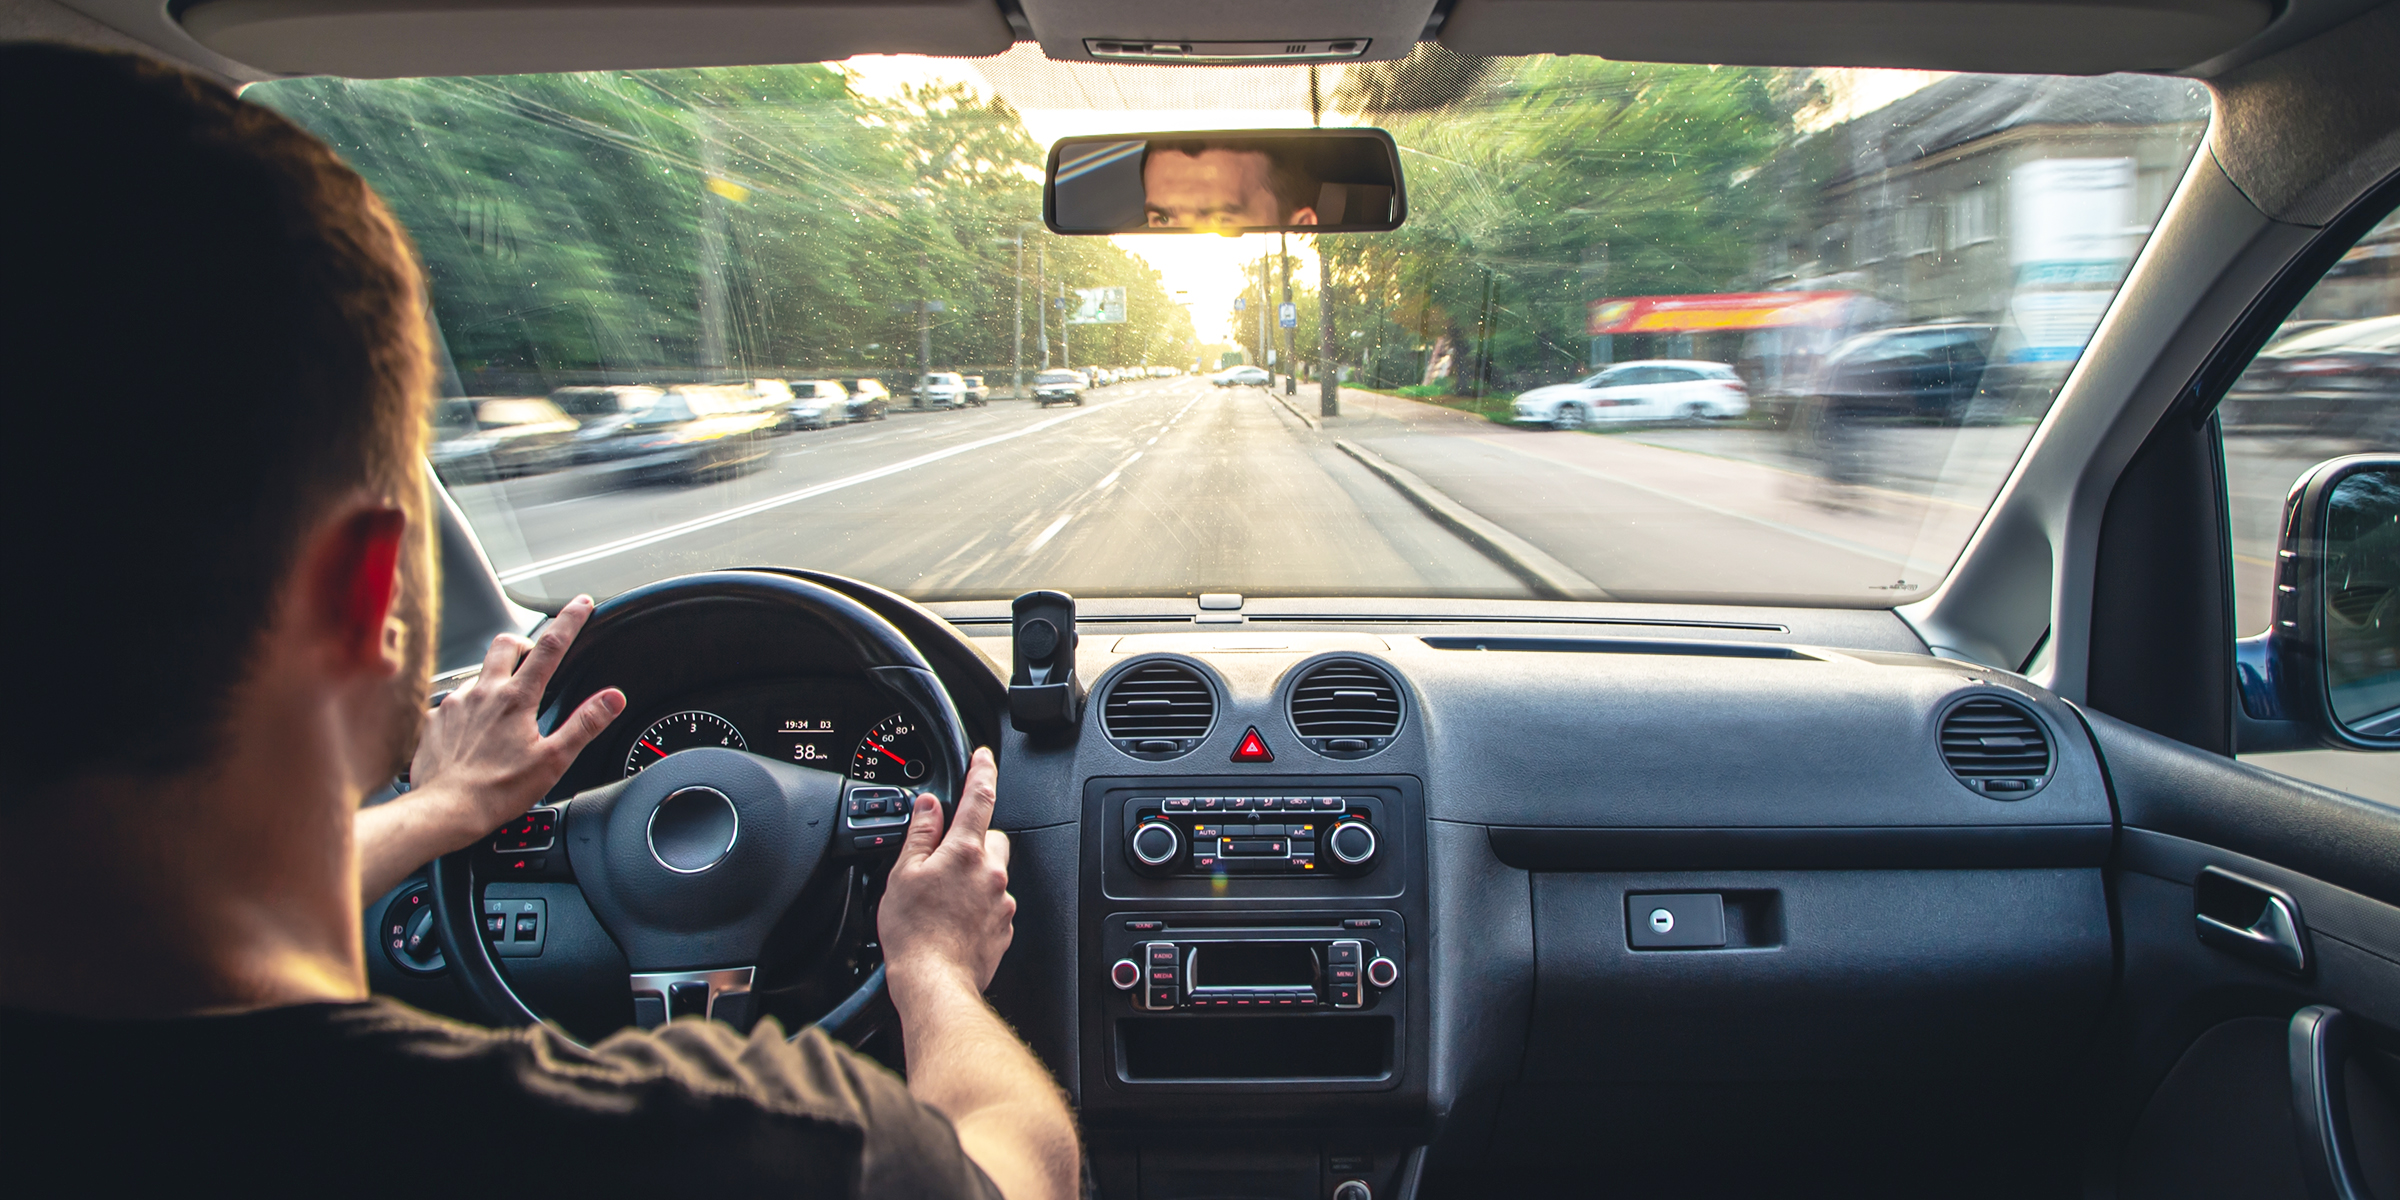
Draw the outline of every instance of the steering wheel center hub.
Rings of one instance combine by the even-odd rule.
[[[652,856],[664,867],[679,874],[697,874],[708,870],[727,858],[740,834],[739,812],[726,794],[707,786],[689,786],[671,793],[653,810],[648,823],[647,837]]]

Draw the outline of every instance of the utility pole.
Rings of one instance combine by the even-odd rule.
[[[1051,368],[1051,350],[1047,335],[1047,315],[1048,307],[1044,277],[1046,270],[1046,249],[1038,249],[1035,293],[1037,297],[1037,331],[1040,344],[1040,364],[1042,371]]]
[[[1284,390],[1287,396],[1296,395],[1297,376],[1296,327],[1285,327],[1284,334],[1283,358],[1287,371]],[[1279,250],[1280,254],[1284,304],[1293,304],[1293,297],[1291,275],[1291,262],[1288,251],[1288,234],[1279,233]],[[1282,325],[1279,311],[1278,326]]]
[[[921,294],[916,303],[917,326],[919,345],[919,386],[913,389],[915,406],[922,407],[924,402],[923,391],[924,377],[930,373],[930,300]],[[924,274],[927,268],[927,255],[919,253],[920,291],[924,291]]]
[[[1062,279],[1059,286],[1058,306],[1061,313],[1061,366],[1072,370],[1071,347],[1071,312],[1067,304],[1067,283]]]
[[[1268,311],[1271,306],[1272,291],[1270,286],[1269,261],[1263,253],[1260,259],[1260,280],[1259,329],[1258,344],[1260,365],[1265,366],[1269,363],[1271,343],[1268,331]],[[1272,368],[1268,367],[1270,374],[1270,387],[1272,383]]]
[[[1332,274],[1324,243],[1320,234],[1315,241],[1320,267],[1319,298],[1319,325],[1320,417],[1339,417],[1339,367],[1336,361],[1335,325],[1331,302],[1332,292]]]
[[[1024,285],[1024,236],[1021,227],[1014,237],[1016,252],[1014,319],[1014,339],[1012,357],[1013,395],[1019,399],[1024,399],[1022,328]]]

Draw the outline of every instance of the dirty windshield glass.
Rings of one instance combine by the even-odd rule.
[[[1948,570],[2077,360],[2183,175],[2210,117],[2206,91],[2185,80],[1654,66],[1565,57],[1467,61],[1430,48],[1397,65],[1239,68],[1054,64],[1027,45],[989,60],[881,58],[811,66],[400,81],[288,80],[247,91],[331,141],[389,200],[423,253],[445,368],[433,459],[511,589],[543,601],[722,566],[781,563],[850,574],[925,600],[1005,597],[1039,586],[1092,595],[1535,597],[1891,606],[1924,597]],[[1392,233],[1058,238],[1040,224],[1041,162],[1056,138],[1129,131],[1310,126],[1386,128],[1400,146],[1411,215]],[[871,394],[832,408],[779,382],[822,379]],[[1462,510],[1514,537],[1468,539],[1432,514]],[[980,376],[982,393],[961,404],[958,375]]]

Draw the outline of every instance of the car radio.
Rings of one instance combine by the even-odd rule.
[[[1301,928],[1264,929],[1200,928],[1163,919],[1124,919],[1125,933],[1109,939],[1124,953],[1107,970],[1111,986],[1129,994],[1134,1008],[1154,1012],[1178,1010],[1277,1013],[1369,1008],[1401,979],[1400,940],[1396,914],[1389,926],[1383,917],[1352,918],[1337,922],[1306,922],[1325,932]]]
[[[1139,798],[1126,805],[1125,855],[1135,871],[1150,877],[1235,875],[1356,875],[1372,869],[1381,848],[1376,823],[1381,802],[1375,798],[1331,796],[1175,795]]]

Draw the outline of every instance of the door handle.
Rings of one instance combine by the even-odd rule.
[[[2314,1004],[2296,1011],[2289,1024],[2288,1049],[2295,1125],[2308,1200],[2374,1200],[2360,1170],[2352,1141],[2345,1080],[2350,1019],[2338,1008]]]
[[[2203,943],[2301,976],[2308,972],[2309,960],[2305,929],[2296,900],[2281,889],[2211,866],[2202,868],[2194,886],[2196,932]]]

